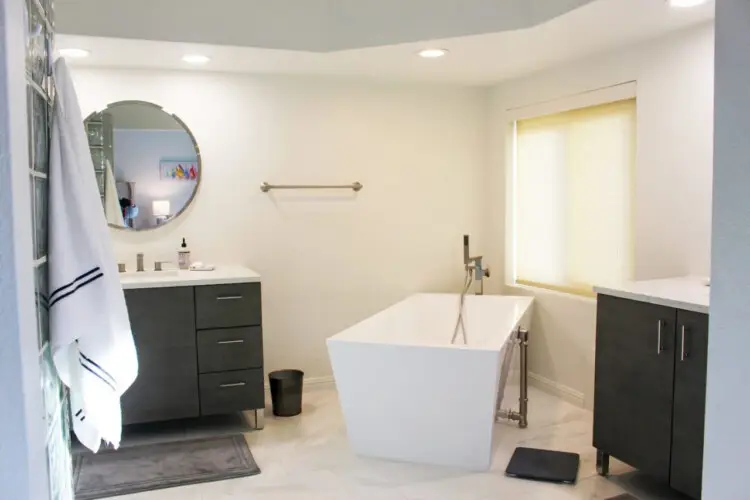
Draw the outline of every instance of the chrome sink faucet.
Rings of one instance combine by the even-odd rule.
[[[139,272],[143,272],[145,271],[144,264],[144,254],[142,253],[137,253],[137,267],[136,271]]]

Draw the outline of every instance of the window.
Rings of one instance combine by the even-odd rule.
[[[586,295],[592,294],[592,286],[614,283],[632,278],[632,254],[631,199],[635,160],[635,139],[636,105],[635,98],[602,105],[583,108],[552,115],[517,121],[515,125],[514,220],[515,283]]]

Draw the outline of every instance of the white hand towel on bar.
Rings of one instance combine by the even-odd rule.
[[[94,451],[98,450],[103,440],[117,448],[120,444],[122,421],[120,397],[136,378],[138,370],[137,356],[110,236],[100,196],[79,104],[66,63],[61,57],[55,62],[54,77],[57,94],[54,112],[50,156],[49,181],[49,307],[52,354],[57,371],[64,384],[69,387],[74,432],[83,445]]]

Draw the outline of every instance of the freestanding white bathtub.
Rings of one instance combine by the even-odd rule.
[[[472,470],[487,470],[491,463],[493,434],[496,408],[502,395],[513,352],[512,343],[516,329],[529,327],[533,299],[526,297],[471,295],[466,297],[464,319],[469,344],[463,346],[460,334],[456,345],[450,345],[458,314],[459,294],[416,294],[328,339],[327,344],[351,448],[359,455],[402,461],[460,467]]]

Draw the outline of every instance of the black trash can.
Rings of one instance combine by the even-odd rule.
[[[288,369],[271,372],[269,375],[269,380],[273,410],[274,415],[284,417],[299,415],[302,409],[303,372],[299,370]]]

